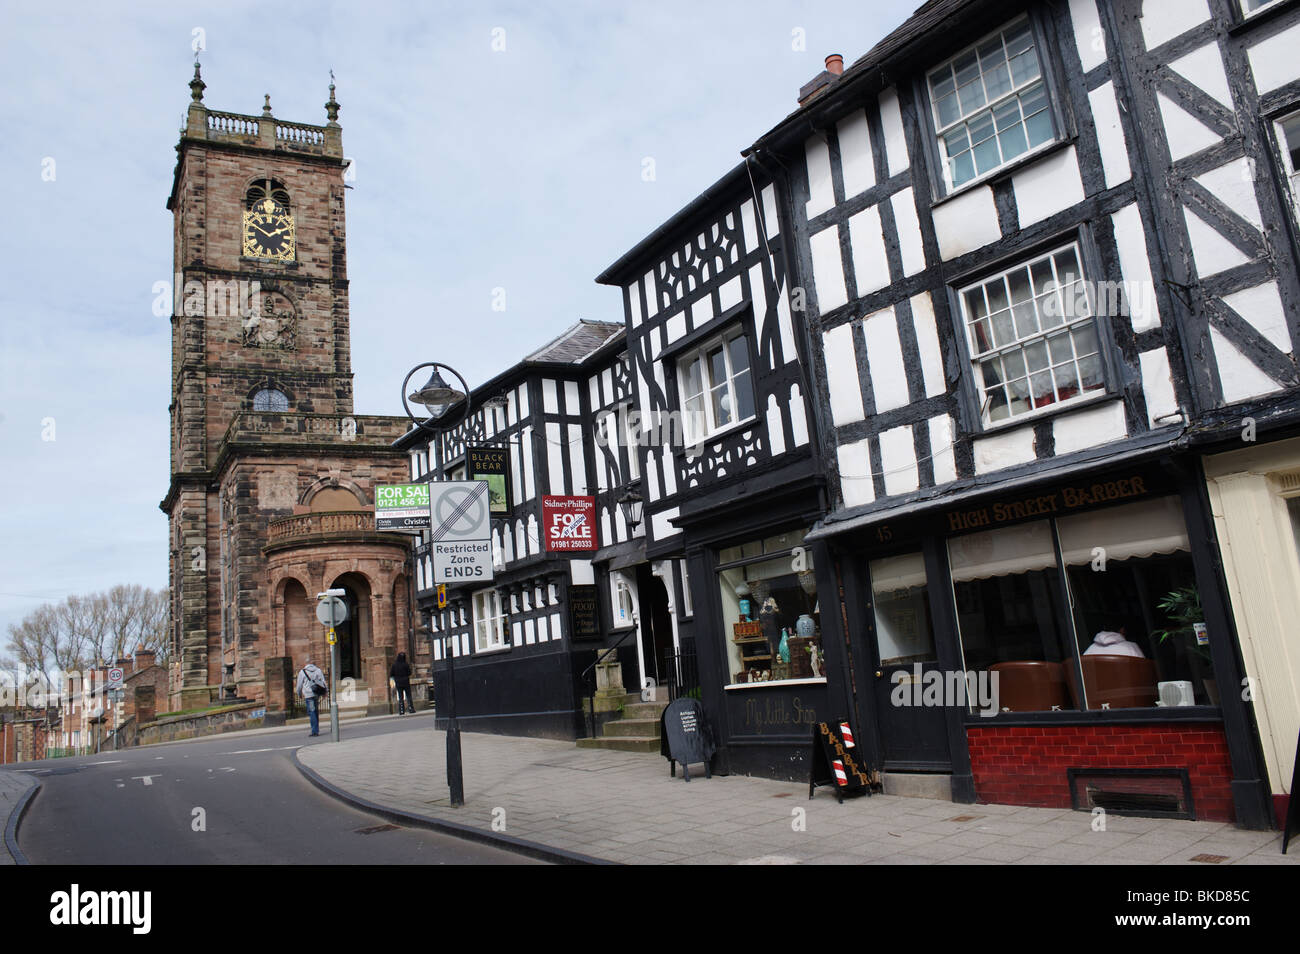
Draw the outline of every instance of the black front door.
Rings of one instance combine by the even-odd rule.
[[[673,649],[672,623],[667,592],[663,580],[652,573],[648,564],[641,564],[637,571],[637,585],[640,616],[639,623],[643,658],[647,677],[654,679],[657,686],[666,682],[663,676],[665,655]]]
[[[868,627],[868,659],[871,664],[878,736],[884,769],[898,771],[951,771],[947,731],[947,707],[964,701],[965,681],[943,673],[938,660],[924,557],[919,551],[870,561],[870,596],[866,616]]]

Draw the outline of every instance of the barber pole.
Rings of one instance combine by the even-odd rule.
[[[845,721],[840,723],[840,730],[844,745],[846,749],[850,749],[856,746],[849,724]]]
[[[836,778],[837,784],[842,787],[847,786],[848,782],[847,776],[842,762],[838,760],[832,760],[832,767]]]

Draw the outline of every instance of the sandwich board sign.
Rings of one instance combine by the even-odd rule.
[[[493,573],[489,488],[487,481],[448,481],[429,483],[430,542],[435,584],[450,584],[492,581]]]
[[[376,532],[416,532],[429,529],[430,520],[429,497],[429,485],[425,483],[412,484],[378,485],[376,489],[375,508]]]

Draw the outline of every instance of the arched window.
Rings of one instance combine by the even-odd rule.
[[[255,182],[251,185],[246,194],[246,210],[252,210],[256,204],[267,198],[272,199],[280,208],[282,212],[287,213],[291,211],[290,198],[286,188],[278,180],[270,179],[262,179]]]
[[[285,412],[289,411],[289,401],[287,396],[279,390],[267,388],[263,388],[256,392],[253,399],[253,411]]]

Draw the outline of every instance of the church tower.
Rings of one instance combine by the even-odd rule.
[[[172,703],[185,709],[222,698],[266,698],[269,660],[300,666],[305,652],[323,664],[326,653],[311,643],[318,635],[299,616],[332,581],[321,581],[330,560],[347,550],[354,563],[382,551],[386,563],[405,560],[405,541],[373,534],[373,484],[402,479],[404,459],[389,445],[405,429],[399,419],[353,415],[342,136],[332,81],[324,126],[288,122],[273,116],[269,94],[258,116],[207,109],[197,62],[167,208],[173,213],[174,267],[170,486],[161,508],[169,515],[172,607]],[[354,678],[364,679],[362,656],[408,629],[388,605],[401,568],[356,582],[360,607],[348,666]],[[290,519],[324,512],[337,515],[328,531],[319,520],[294,523]]]

